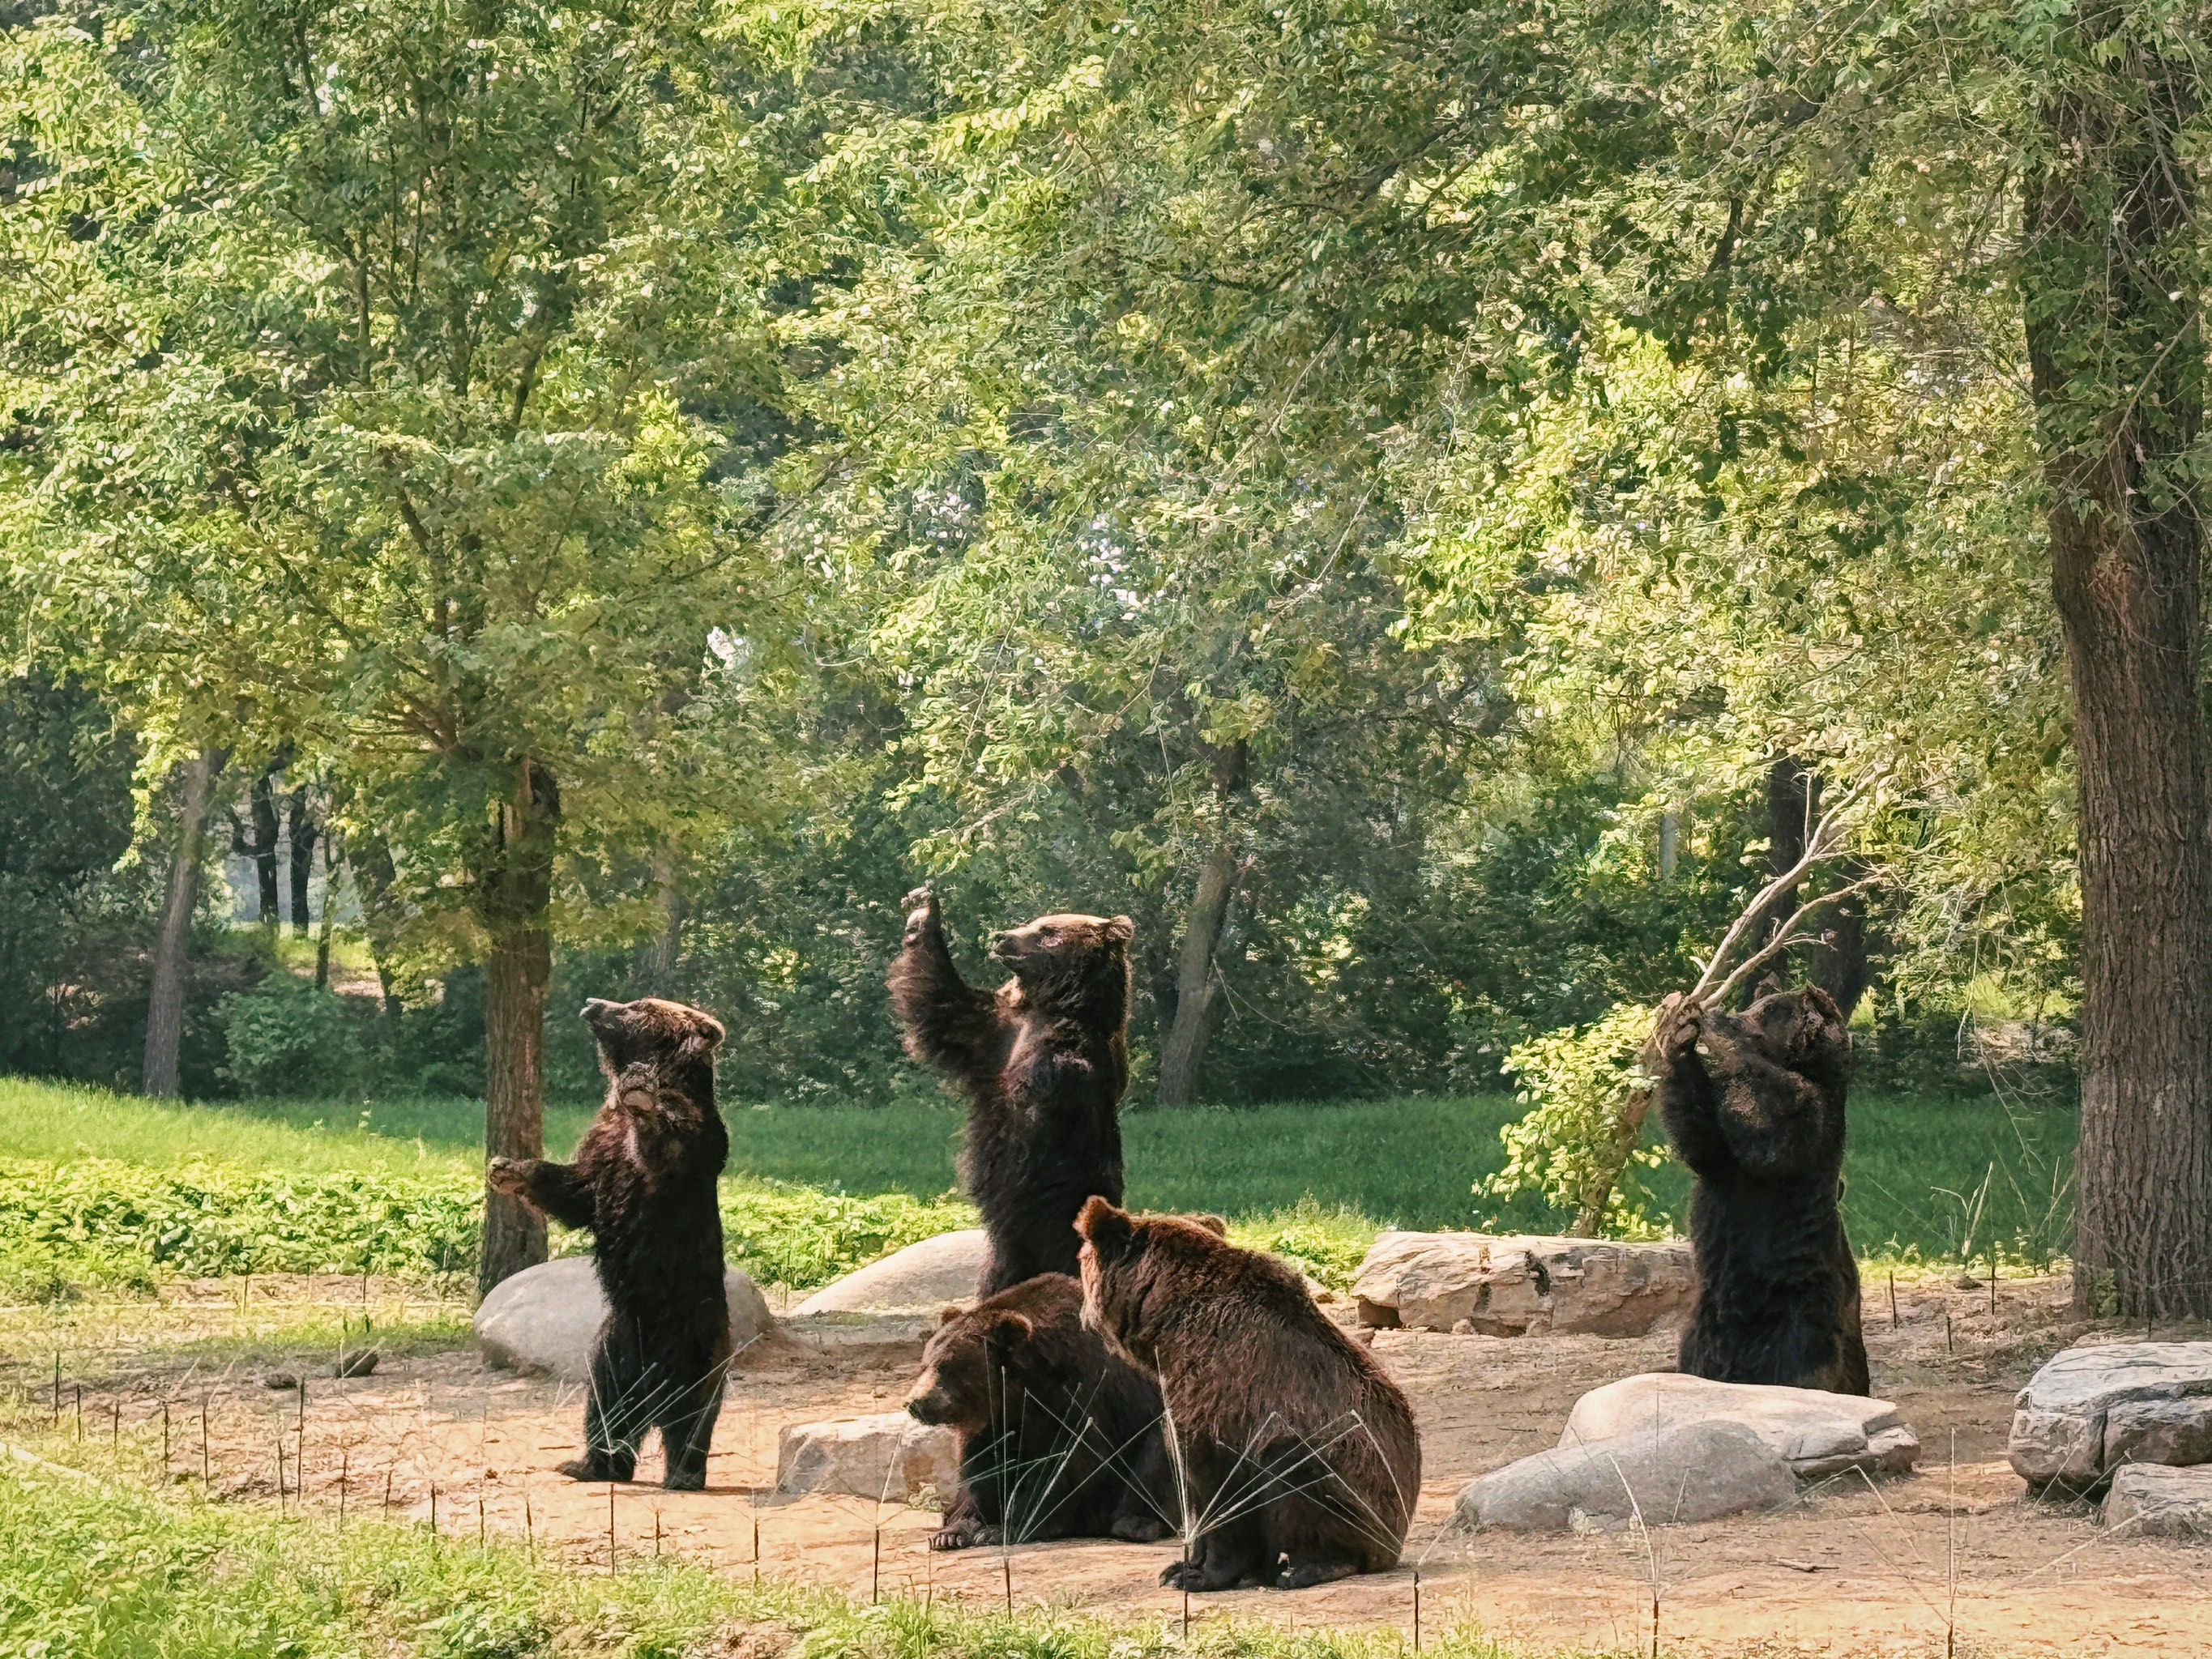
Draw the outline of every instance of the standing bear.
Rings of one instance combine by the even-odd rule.
[[[665,1462],[665,1486],[672,1490],[701,1490],[732,1350],[716,1182],[727,1157],[728,1136],[715,1103],[714,1062],[725,1030],[710,1016],[677,1003],[650,998],[623,1005],[592,998],[583,1008],[608,1085],[605,1103],[582,1136],[574,1164],[494,1158],[487,1174],[491,1187],[520,1198],[551,1219],[595,1234],[595,1271],[609,1309],[592,1354],[583,1457],[560,1465],[560,1472],[581,1481],[629,1481],[647,1428],[659,1429]]]
[[[1098,1194],[1118,1203],[1123,1193],[1123,1159],[1117,1111],[1127,1082],[1130,918],[1058,913],[994,936],[991,952],[1013,975],[994,993],[972,988],[951,961],[935,893],[920,888],[906,897],[909,910],[902,949],[890,964],[886,981],[909,1055],[941,1073],[970,1104],[960,1170],[988,1234],[988,1255],[976,1293],[985,1298],[1042,1273],[1076,1273],[1075,1217],[1087,1198]]]
[[[1085,1535],[1151,1542],[1169,1534],[1176,1500],[1164,1443],[1159,1389],[1081,1322],[1083,1291],[1073,1277],[1044,1273],[986,1299],[971,1310],[946,1308],[925,1350],[922,1370],[905,1403],[918,1422],[952,1427],[959,1439],[961,1483],[929,1543],[937,1551]]]
[[[1838,1209],[1850,1056],[1848,1034],[1837,1006],[1823,990],[1813,986],[1765,997],[1735,1017],[1674,994],[1663,1001],[1644,1055],[1670,1142],[1694,1176],[1690,1224],[1698,1282],[1695,1306],[1679,1346],[1681,1371],[1717,1381],[1790,1386],[1865,1395],[1871,1387],[1862,1330],[1860,1278]]]
[[[1164,1584],[1199,1592],[1260,1584],[1297,1589],[1396,1565],[1420,1487],[1421,1444],[1408,1401],[1365,1349],[1352,1342],[1315,1304],[1298,1273],[1271,1256],[1231,1245],[1210,1227],[1184,1218],[1133,1215],[1094,1197],[1079,1215],[1084,1319],[1135,1364],[1158,1375],[1181,1480],[1186,1554],[1163,1573]]]

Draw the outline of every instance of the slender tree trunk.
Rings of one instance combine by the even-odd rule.
[[[273,763],[251,784],[248,799],[248,820],[252,831],[239,822],[234,810],[230,812],[232,852],[252,860],[257,880],[257,922],[273,930],[279,923],[280,893],[278,868],[279,822],[275,803],[274,780],[278,767]]]
[[[142,1066],[142,1090],[149,1096],[173,1097],[178,1095],[185,960],[197,897],[205,823],[216,779],[225,757],[222,749],[208,749],[195,756],[185,767],[175,850],[167,879],[161,925],[154,957]]]
[[[2201,423],[2204,347],[2191,269],[2194,166],[2172,144],[2192,113],[2187,62],[2161,59],[2122,33],[2117,10],[2082,14],[2091,47],[2117,46],[2106,96],[2069,93],[2043,109],[2051,161],[2028,193],[2023,289],[2039,441],[2051,499],[2047,525],[2073,702],[2082,921],[2081,1133],[2078,1157],[2075,1296],[2084,1312],[2109,1304],[2130,1319],[2212,1316],[2212,772],[2201,674],[2203,539],[2188,477],[2176,475]]]
[[[664,848],[655,854],[653,868],[662,926],[648,951],[646,966],[650,994],[665,998],[673,997],[681,950],[684,909],[683,896],[676,878],[674,856]]]
[[[340,866],[339,854],[343,838],[336,828],[325,828],[321,837],[324,864],[324,902],[318,925],[315,984],[319,990],[328,988],[337,872]]]
[[[1174,1017],[1162,1045],[1157,1099],[1162,1107],[1184,1107],[1194,1099],[1197,1078],[1212,1032],[1216,981],[1215,956],[1233,892],[1237,860],[1234,848],[1223,844],[1210,853],[1201,868],[1178,953]]]
[[[402,1008],[393,981],[391,956],[398,938],[399,918],[392,891],[398,875],[389,844],[378,836],[370,835],[349,852],[350,866],[354,870],[364,925],[386,1021],[397,1021]]]
[[[304,786],[292,792],[288,805],[289,892],[292,930],[295,935],[304,935],[311,929],[310,897],[314,849],[321,832],[312,814],[307,789]]]
[[[1681,822],[1681,815],[1679,808],[1670,807],[1662,811],[1658,827],[1657,872],[1660,885],[1670,885],[1677,875]]]
[[[548,921],[560,805],[556,783],[550,770],[526,760],[518,763],[518,785],[491,837],[489,857],[477,876],[477,904],[489,940],[486,1012],[486,1149],[489,1155],[531,1159],[544,1156],[543,1042],[544,1012],[550,977],[551,938]],[[514,1273],[546,1260],[547,1241],[543,1218],[520,1200],[487,1189],[478,1288],[485,1292]]]

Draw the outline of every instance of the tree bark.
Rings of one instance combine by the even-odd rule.
[[[142,1063],[142,1091],[151,1097],[174,1097],[179,1093],[185,970],[191,922],[196,905],[205,823],[216,780],[226,756],[221,749],[207,749],[194,757],[185,767],[175,850],[166,883],[161,925],[155,952]]]
[[[249,790],[248,808],[251,836],[233,810],[230,816],[232,852],[252,860],[257,879],[257,922],[273,930],[279,922],[280,894],[278,869],[279,823],[275,804],[274,779],[278,767],[273,763],[255,779]]]
[[[1178,953],[1174,1017],[1162,1045],[1157,1099],[1161,1107],[1185,1107],[1194,1098],[1198,1074],[1212,1031],[1216,982],[1215,956],[1232,896],[1237,861],[1234,848],[1224,844],[1212,850],[1201,868]]]
[[[323,908],[318,922],[315,983],[319,990],[329,988],[329,969],[334,919],[337,872],[340,866],[339,852],[343,842],[339,830],[327,827],[321,836],[324,860],[325,892]]]
[[[312,813],[307,787],[303,786],[291,792],[288,804],[288,814],[290,915],[292,930],[295,935],[305,935],[310,929],[310,893],[314,848],[321,832]]]
[[[502,806],[476,882],[477,911],[489,937],[486,1009],[486,1152],[491,1157],[535,1158],[544,1156],[543,1039],[544,1012],[550,977],[551,938],[547,921],[561,802],[550,771],[526,759],[519,763],[515,793]],[[547,1242],[544,1219],[520,1200],[487,1188],[478,1287],[487,1292],[507,1276],[546,1259]]]
[[[357,846],[349,849],[349,864],[355,873],[367,937],[378,981],[386,1019],[397,1020],[402,1005],[394,985],[391,958],[398,938],[399,921],[398,905],[391,892],[397,882],[396,868],[389,844],[380,836],[371,835],[361,838]]]
[[[680,956],[684,910],[682,892],[677,880],[673,855],[664,848],[654,855],[653,870],[662,927],[647,950],[646,965],[650,994],[672,999],[675,994],[677,969]]]
[[[2073,702],[2082,921],[2081,1132],[2077,1165],[2075,1294],[2078,1308],[2145,1319],[2212,1316],[2212,790],[2201,670],[2201,530],[2186,479],[2175,474],[2201,423],[2204,345],[2188,266],[2195,167],[2174,152],[2172,136],[2188,122],[2190,70],[2120,35],[2117,12],[2082,15],[2089,46],[2118,44],[2108,97],[2067,94],[2043,108],[2051,160],[2027,195],[2023,292],[2038,437],[2051,496],[2047,532]]]

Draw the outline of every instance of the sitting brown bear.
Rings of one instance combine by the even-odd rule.
[[[669,1489],[700,1490],[732,1351],[716,1183],[729,1150],[726,1131],[715,1103],[714,1063],[724,1028],[706,1013],[655,998],[622,1005],[592,998],[583,1007],[609,1086],[604,1104],[582,1136],[573,1164],[495,1158],[487,1173],[492,1188],[520,1198],[551,1219],[595,1234],[595,1270],[609,1309],[592,1351],[585,1422],[585,1456],[561,1465],[561,1472],[580,1480],[629,1481],[646,1429],[659,1429]]]
[[[961,1485],[929,1542],[937,1550],[1075,1536],[1105,1536],[1149,1542],[1168,1535],[1175,1495],[1164,1440],[1160,1391],[1150,1377],[1126,1363],[1081,1322],[1082,1291],[1070,1276],[1045,1273],[1003,1291],[969,1310],[947,1308],[925,1352],[922,1370],[905,1404],[917,1421],[954,1427],[960,1443]]]
[[[1186,1556],[1163,1573],[1164,1584],[1197,1591],[1267,1583],[1292,1589],[1396,1565],[1419,1489],[1422,1454],[1409,1403],[1365,1350],[1351,1341],[1315,1304],[1299,1274],[1271,1256],[1231,1245],[1212,1229],[1182,1218],[1134,1216],[1094,1197],[1079,1216],[1085,1322],[1159,1379],[1182,1479]]]
[[[1690,1221],[1698,1282],[1694,1310],[1680,1340],[1678,1364],[1683,1372],[1721,1382],[1782,1385],[1866,1395],[1871,1385],[1862,1328],[1860,1276],[1838,1209],[1850,1054],[1848,1033],[1837,1006],[1818,986],[1765,996],[1736,1016],[1675,994],[1662,1003],[1643,1063],[1657,1081],[1656,1097],[1671,1144],[1694,1176]]]

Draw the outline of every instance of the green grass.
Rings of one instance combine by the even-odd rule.
[[[88,1090],[0,1079],[0,1155],[46,1166],[0,1176],[0,1276],[20,1287],[77,1280],[133,1283],[163,1272],[356,1270],[423,1272],[463,1268],[480,1160],[481,1106],[465,1099],[401,1099],[362,1106],[292,1101],[173,1106]],[[1532,1197],[1480,1207],[1470,1189],[1501,1162],[1498,1132],[1516,1109],[1507,1097],[1468,1097],[1128,1114],[1125,1120],[1129,1201],[1145,1208],[1216,1211],[1231,1218],[1238,1238],[1285,1252],[1340,1285],[1378,1226],[1555,1230],[1560,1222]],[[805,1288],[911,1239],[973,1221],[951,1189],[961,1114],[948,1103],[878,1107],[732,1106],[732,1170],[723,1188],[732,1255],[764,1280]],[[1845,1209],[1862,1255],[1906,1263],[1982,1256],[1994,1245],[2010,1259],[2046,1264],[2066,1248],[2075,1112],[2063,1103],[1869,1097],[1854,1101]],[[1660,1209],[1680,1219],[1688,1182],[1670,1163],[1649,1178]],[[573,1144],[588,1114],[569,1108],[550,1115],[547,1139],[556,1155]],[[82,1173],[91,1159],[107,1160],[96,1180]]]
[[[425,1659],[537,1659],[539,1655],[673,1659],[745,1651],[821,1659],[1395,1659],[1411,1650],[1398,1631],[1299,1630],[1204,1614],[1183,1639],[1174,1626],[1036,1607],[1009,1616],[945,1598],[896,1597],[878,1607],[777,1581],[750,1584],[674,1559],[638,1559],[621,1572],[583,1571],[495,1540],[489,1546],[412,1526],[358,1521],[341,1531],[327,1517],[282,1519],[262,1504],[208,1504],[183,1496],[156,1496],[136,1480],[0,1462],[0,1655],[40,1659],[349,1659],[368,1653]],[[1509,1659],[1475,1630],[1431,1627],[1423,1647],[1448,1659]]]

